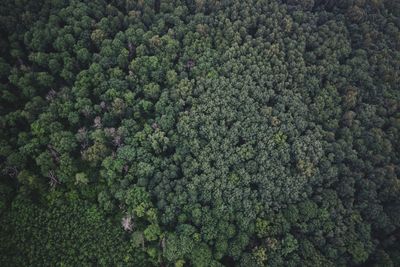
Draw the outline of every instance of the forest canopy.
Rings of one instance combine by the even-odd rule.
[[[400,2],[395,0],[136,0],[2,0],[0,12],[0,266],[378,266],[400,266]]]

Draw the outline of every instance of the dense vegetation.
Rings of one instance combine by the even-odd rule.
[[[400,2],[395,0],[222,0],[139,0],[70,0],[3,0],[0,9],[0,266],[342,266],[400,266]]]

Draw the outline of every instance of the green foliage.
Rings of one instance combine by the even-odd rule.
[[[125,240],[119,226],[108,219],[94,206],[82,200],[70,202],[62,201],[58,199],[48,207],[39,207],[28,200],[19,197],[13,201],[10,212],[1,218],[1,222],[3,226],[1,231],[2,241],[0,247],[2,252],[0,259],[1,265],[11,266],[32,265],[89,265],[93,264],[106,265],[148,265],[141,250],[132,251],[129,242]],[[133,251],[137,257],[128,257]]]
[[[154,241],[158,239],[161,233],[161,231],[158,225],[155,225],[153,224],[149,226],[144,230],[144,235],[146,240],[149,241]]]
[[[395,1],[323,1],[319,0],[245,1],[158,1],[48,1],[4,0],[0,12],[0,219],[0,266],[359,266],[399,266],[400,189],[399,176],[400,104],[399,4]]]
[[[78,184],[87,184],[89,182],[88,178],[85,173],[77,173],[75,176],[75,183]]]

